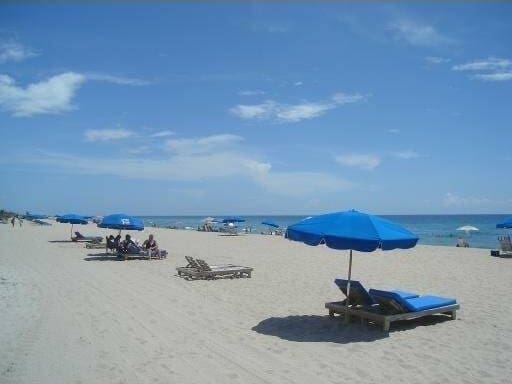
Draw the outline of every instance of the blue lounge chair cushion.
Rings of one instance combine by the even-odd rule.
[[[350,303],[360,305],[372,305],[376,304],[375,300],[372,298],[368,292],[360,282],[355,280],[351,280],[350,285]],[[339,279],[335,279],[335,283],[346,296],[348,280],[337,278]]]
[[[417,294],[405,291],[397,290],[393,290],[392,292],[400,296],[401,298],[405,299],[416,298],[420,296]]]
[[[411,312],[416,312],[456,304],[456,300],[451,298],[447,298],[435,296],[423,296],[415,298],[406,299],[407,307]]]
[[[404,310],[411,312],[417,312],[430,309],[442,307],[450,305],[456,304],[456,300],[451,298],[446,298],[435,296],[424,296],[409,298],[404,298],[399,294],[394,291],[388,291],[372,289],[369,292],[370,295],[376,298],[383,298],[392,300],[399,304]]]

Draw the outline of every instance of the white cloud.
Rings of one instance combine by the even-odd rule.
[[[2,63],[10,61],[15,62],[19,62],[32,57],[37,56],[37,53],[15,41],[11,40],[5,41],[0,41],[0,63]]]
[[[400,129],[392,128],[393,129],[388,129],[387,132],[393,134],[395,134],[400,133]]]
[[[506,70],[512,67],[512,61],[508,59],[499,58],[493,57],[489,57],[489,58],[466,63],[453,66],[452,70],[459,71],[499,71]]]
[[[55,114],[71,110],[73,106],[71,102],[76,92],[85,81],[86,79],[82,74],[71,72],[66,72],[43,81],[31,84],[24,88],[16,85],[14,79],[6,75],[0,75],[0,105],[1,109],[10,112],[15,116],[31,116],[37,114]]]
[[[110,141],[114,140],[125,139],[134,136],[134,132],[124,129],[121,128],[117,129],[105,129],[101,130],[93,129],[86,130],[84,133],[84,137],[86,141],[92,142],[99,141]]]
[[[334,104],[324,103],[303,103],[294,105],[282,106],[277,110],[275,111],[275,115],[278,120],[284,122],[298,122],[302,120],[310,119],[321,116],[327,111],[334,108]]]
[[[405,150],[403,151],[393,152],[392,155],[397,158],[402,159],[408,160],[409,159],[419,158],[420,156],[417,152],[410,150]]]
[[[88,73],[85,75],[88,80],[102,81],[120,85],[138,86],[142,86],[150,84],[150,82],[141,79],[116,76],[111,75],[107,74],[95,73]]]
[[[438,57],[434,56],[429,56],[424,59],[430,64],[440,64],[447,63],[451,61],[451,59],[447,58]]]
[[[488,74],[476,74],[470,77],[472,78],[485,81],[492,81],[497,82],[504,81],[508,81],[512,80],[512,71],[508,72],[500,72]]]
[[[149,135],[149,137],[154,138],[159,138],[173,136],[175,135],[175,132],[168,130],[164,130],[162,131],[156,132],[152,134]]]
[[[449,207],[470,207],[486,205],[492,202],[490,199],[483,197],[473,197],[475,196],[466,197],[460,196],[449,192],[444,195],[443,202],[444,206]]]
[[[11,162],[28,164],[76,174],[105,175],[142,180],[158,180],[195,183],[213,181],[225,178],[249,181],[266,192],[277,195],[300,197],[310,197],[332,192],[341,191],[351,188],[354,184],[339,177],[324,172],[282,171],[275,171],[270,163],[250,154],[249,148],[242,146],[243,138],[228,133],[204,137],[175,140],[170,145],[172,151],[161,153],[159,158],[154,158],[160,154],[154,152],[149,156],[135,157],[132,150],[130,156],[123,156],[102,158],[98,156],[91,157],[58,153],[38,152],[21,155],[16,159],[9,157],[0,160],[3,164]]]
[[[381,164],[381,160],[379,156],[372,154],[357,154],[353,153],[349,154],[335,156],[335,160],[340,164],[345,166],[361,168],[367,170],[372,170]]]
[[[272,100],[268,100],[260,104],[246,105],[238,105],[230,109],[231,113],[243,119],[271,120],[283,123],[291,123],[314,118],[321,116],[327,111],[348,103],[354,103],[363,100],[365,96],[358,94],[335,93],[328,101],[312,102],[304,102],[296,104],[289,104],[279,103]]]
[[[122,85],[144,85],[148,83],[142,80],[95,74],[84,74],[73,72],[66,72],[51,77],[45,80],[27,85],[26,87],[18,86],[13,78],[7,75],[0,74],[0,108],[5,111],[10,112],[13,116],[20,117],[26,117],[38,114],[56,114],[68,111],[73,109],[72,100],[78,90],[86,81],[91,80],[105,81]]]
[[[254,96],[261,95],[265,94],[265,92],[261,90],[244,90],[237,93],[241,96]]]
[[[217,151],[226,150],[243,141],[244,139],[240,136],[229,134],[218,134],[204,137],[189,139],[175,139],[166,141],[166,145],[169,150],[174,153],[187,155],[196,154],[213,153]]]
[[[464,71],[472,73],[469,77],[472,79],[495,82],[508,81],[512,80],[512,60],[494,57],[490,57],[486,59],[482,59],[462,64],[456,65],[451,68],[455,71]]]
[[[302,81],[298,81],[294,83],[294,86],[299,86],[303,85],[303,82]]]
[[[409,19],[401,19],[389,24],[388,29],[392,31],[397,40],[404,41],[411,45],[418,46],[434,46],[454,43],[453,39],[447,37],[440,33],[434,26],[417,22]]]
[[[264,119],[269,118],[273,115],[276,108],[276,103],[270,100],[261,104],[251,105],[238,105],[230,109],[231,113],[243,119]]]

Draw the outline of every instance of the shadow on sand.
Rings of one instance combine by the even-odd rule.
[[[450,320],[448,316],[430,316],[408,321],[397,321],[392,323],[390,332],[384,332],[379,326],[371,324],[365,325],[359,323],[354,320],[349,324],[345,324],[342,317],[330,318],[329,316],[307,315],[296,315],[298,316],[276,317],[269,318],[262,321],[251,329],[261,334],[278,337],[285,340],[297,342],[328,342],[342,344],[365,342],[371,342],[389,337],[390,333],[408,330],[421,326],[427,326]]]
[[[102,253],[91,253],[86,256],[83,260],[88,261],[125,261],[125,260],[124,256],[118,256],[110,253],[106,253],[104,252]],[[143,256],[140,257],[131,255],[128,260],[140,260],[147,259],[147,257]]]
[[[50,240],[47,242],[52,243],[77,243],[71,240]]]

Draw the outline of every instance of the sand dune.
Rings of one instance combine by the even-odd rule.
[[[323,247],[312,247],[271,236],[250,236],[228,237],[217,234],[153,229],[133,234],[141,239],[151,232],[170,254],[166,260],[141,260],[119,261],[101,257],[102,250],[86,250],[83,244],[50,241],[65,240],[69,235],[69,225],[55,224],[51,227],[34,227],[27,224],[22,228],[0,225],[0,383],[336,383],[353,381],[359,383],[507,383],[512,375],[512,295],[512,260],[489,257],[489,250],[422,246],[409,250],[355,254],[353,276],[368,287],[395,288],[456,297],[461,305],[457,321],[445,321],[435,317],[392,325],[391,332],[385,333],[374,327],[329,319],[323,306],[326,301],[339,300],[342,296],[333,283],[335,276],[346,276],[348,254]],[[203,258],[212,263],[235,263],[254,267],[253,279],[187,281],[175,276],[175,266],[184,265],[184,255]],[[83,234],[109,233],[89,225],[80,228]]]

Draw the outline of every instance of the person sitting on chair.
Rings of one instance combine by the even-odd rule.
[[[155,257],[161,258],[161,254],[156,241],[154,238],[153,234],[150,234],[148,239],[143,242],[143,248],[148,251],[150,257],[157,256]]]
[[[460,237],[459,237],[457,241],[456,247],[469,247],[469,243],[464,239]]]
[[[125,237],[125,240],[121,242],[120,246],[119,246],[121,253],[132,254],[136,254],[140,252],[139,248],[131,238],[131,237],[128,233]]]

